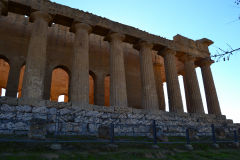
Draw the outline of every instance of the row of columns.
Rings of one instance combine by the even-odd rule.
[[[38,100],[43,98],[45,69],[46,63],[46,52],[48,27],[52,19],[50,15],[44,12],[37,11],[30,14],[30,21],[33,23],[26,61],[26,68],[23,82],[22,97],[24,99],[33,99]],[[89,103],[89,35],[92,29],[90,25],[82,23],[74,23],[70,30],[75,33],[74,50],[73,57],[70,95],[70,99],[73,104],[80,105]],[[140,41],[136,46],[139,51],[142,91],[142,106],[150,112],[152,112],[165,109],[165,105],[161,74],[161,73],[154,71],[152,60],[152,49],[153,45],[147,42]],[[109,33],[106,38],[110,43],[110,105],[115,106],[128,106],[126,83],[124,61],[124,56],[122,48],[122,44],[125,37],[124,35],[117,33]],[[171,112],[183,113],[183,105],[177,71],[175,58],[177,52],[169,49],[165,49],[159,53],[164,59],[164,64],[168,94],[169,106],[170,113]],[[195,68],[195,61],[194,57],[189,56],[185,56],[181,59],[184,64],[184,81],[188,112],[193,113],[204,113],[203,105],[196,73]],[[197,64],[201,67],[208,106],[208,110],[210,114],[221,114],[220,108],[213,79],[210,67],[209,59]]]

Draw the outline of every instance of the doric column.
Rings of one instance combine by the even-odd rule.
[[[153,112],[159,110],[158,99],[156,88],[155,80],[154,75],[152,59],[152,49],[153,45],[146,42],[139,42],[139,46],[140,52],[139,51],[140,61],[141,78],[142,90],[142,107],[147,110],[151,112]]]
[[[191,110],[190,99],[189,101],[189,96],[187,88],[187,85],[185,73],[182,73],[184,85],[185,96],[186,102],[187,112],[189,112],[189,114]]]
[[[110,33],[107,38],[110,42],[110,106],[128,106],[127,96],[126,81],[125,75],[124,56],[122,47],[122,42],[125,37],[124,35],[117,33]]]
[[[208,110],[208,114],[210,114],[221,115],[221,111],[219,103],[215,86],[211,70],[210,66],[214,61],[208,59],[204,59],[202,60],[197,62],[197,63],[200,67],[202,72],[202,76],[204,84],[205,91],[207,103]]]
[[[9,71],[7,84],[6,91],[6,96],[8,97],[12,97],[16,98],[17,96],[19,81],[21,68],[22,66],[16,59],[12,59],[12,61],[10,61],[10,71]]]
[[[156,86],[157,93],[158,97],[159,109],[165,111],[165,101],[164,96],[163,83],[162,79],[161,70],[163,69],[163,65],[158,63],[154,63],[154,74]]]
[[[32,29],[32,31],[29,43],[27,56],[26,61],[26,66],[23,81],[22,98],[24,99],[28,98],[38,100],[43,98],[44,82],[45,71],[46,59],[47,36],[48,32],[48,27],[49,23],[51,20],[51,16],[48,14],[44,12],[38,11],[32,13],[30,17],[30,21],[33,22]]]
[[[75,33],[74,50],[73,56],[72,59],[72,74],[70,88],[70,99],[72,103],[76,105],[81,104],[89,104],[89,33],[90,33],[92,29],[90,25],[82,23],[74,23],[71,29]]]
[[[169,111],[172,112],[182,113],[183,111],[183,104],[180,90],[180,86],[179,84],[177,71],[176,64],[175,56],[176,52],[172,50],[168,49],[166,49],[159,53],[164,58],[164,62],[166,78],[167,87],[169,104]]]
[[[0,0],[0,17],[2,15],[2,11],[4,6],[3,2]]]
[[[49,100],[51,99],[50,95],[51,95],[50,91],[51,92],[52,76],[52,73],[53,69],[49,67],[48,63],[45,70],[44,88],[43,99],[45,100]]]
[[[194,61],[195,63],[195,58],[191,56],[185,55],[180,58],[183,62],[184,64],[184,68],[185,76],[184,76],[186,88],[185,86],[186,91],[187,89],[188,98],[190,106],[188,109],[188,112],[191,113],[204,113],[203,103],[202,100],[199,85],[196,72],[195,70],[195,66]]]
[[[8,12],[8,1],[4,0],[0,0],[0,17],[3,15],[7,16]]]
[[[94,93],[94,101],[96,102],[93,102],[97,105],[104,106],[104,82],[105,78],[104,74],[97,74],[96,76],[94,90],[95,88]]]

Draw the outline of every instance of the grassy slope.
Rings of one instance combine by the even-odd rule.
[[[211,145],[203,144],[195,144],[193,145],[195,149],[192,151],[188,151],[185,149],[183,144],[163,144],[159,145],[161,149],[152,149],[151,145],[141,144],[122,144],[118,146],[118,149],[109,148],[107,144],[81,143],[73,143],[63,144],[63,149],[59,151],[54,151],[49,148],[50,144],[42,143],[25,143],[0,143],[0,159],[3,160],[35,160],[50,159],[83,160],[152,160],[160,159],[167,160],[194,160],[192,159],[199,160],[240,160],[240,149],[237,149],[228,144],[221,145],[221,149],[214,149]]]

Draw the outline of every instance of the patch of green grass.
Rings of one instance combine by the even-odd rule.
[[[62,150],[56,151],[50,149],[51,143],[25,143],[5,142],[0,144],[0,160],[52,160],[56,159],[71,160],[134,160],[159,160],[157,159],[166,160],[208,160],[240,160],[240,149],[234,148],[229,144],[225,143],[220,145],[220,149],[213,148],[211,144],[201,143],[193,143],[194,151],[189,151],[185,148],[184,144],[158,144],[159,149],[152,149],[152,144],[123,143],[119,144],[117,149],[110,148],[108,143],[62,143]],[[131,137],[123,137],[131,140],[142,140],[142,138],[148,138],[146,137],[135,137],[134,139]],[[179,141],[183,137],[175,137],[170,140],[175,140]],[[74,137],[77,139],[83,137]],[[64,135],[61,139],[65,139]],[[119,139],[123,139],[120,136]]]

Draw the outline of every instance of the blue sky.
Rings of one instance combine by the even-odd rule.
[[[153,34],[159,35],[166,38],[171,39],[177,34],[180,34],[194,40],[205,38],[212,39],[215,43],[210,48],[211,53],[215,54],[218,47],[228,50],[229,48],[227,44],[230,44],[232,48],[240,48],[240,19],[237,18],[240,16],[240,6],[238,7],[234,4],[234,0],[155,0],[78,0],[73,0],[69,1],[65,0],[52,0],[52,1],[85,11],[125,24],[139,28]],[[224,114],[228,118],[240,123],[240,93],[240,52],[231,57],[231,60],[226,62],[219,62],[212,65],[212,70],[219,99],[223,115]],[[206,111],[206,104],[204,94],[204,90],[200,73],[200,69],[198,67],[197,72]],[[182,78],[180,78],[180,83],[182,88]]]

